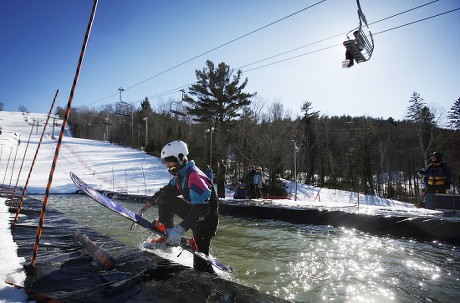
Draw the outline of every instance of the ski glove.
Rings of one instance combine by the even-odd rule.
[[[183,227],[179,225],[175,225],[174,227],[166,229],[166,234],[167,236],[166,243],[171,246],[178,246],[180,243],[182,236],[185,232],[184,228]]]
[[[141,217],[145,216],[144,215],[145,210],[142,208],[139,209],[137,214]],[[137,225],[136,223],[132,223],[131,227],[129,228],[133,231],[135,230]]]

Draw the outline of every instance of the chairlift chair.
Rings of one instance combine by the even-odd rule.
[[[359,21],[359,26],[347,33],[347,40],[342,43],[348,51],[353,55],[354,60],[358,63],[367,62],[371,57],[373,52],[374,46],[374,42],[372,34],[369,28],[365,17],[361,9],[360,5],[359,0],[357,0]],[[364,31],[362,26],[363,22],[368,30],[368,36]],[[354,37],[352,40],[350,37],[351,33]]]
[[[130,116],[131,112],[131,105],[125,102],[121,101],[116,103],[115,113],[122,116]]]

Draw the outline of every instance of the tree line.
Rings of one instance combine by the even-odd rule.
[[[235,71],[223,62],[217,65],[208,60],[204,69],[195,71],[197,82],[184,90],[181,98],[158,102],[153,108],[147,96],[137,108],[122,101],[96,109],[84,107],[72,108],[68,123],[74,137],[102,140],[143,150],[158,157],[165,143],[177,139],[187,142],[191,157],[202,167],[208,163],[215,172],[219,160],[224,159],[228,165],[228,183],[235,183],[242,180],[250,166],[260,166],[264,173],[264,191],[266,195],[276,196],[288,194],[281,185],[280,178],[295,180],[299,182],[321,187],[333,188],[378,195],[399,200],[415,202],[419,197],[418,169],[427,166],[430,152],[441,151],[454,171],[454,185],[458,188],[459,147],[460,113],[460,98],[454,102],[448,114],[448,126],[440,126],[440,118],[445,114],[434,108],[430,108],[416,91],[408,99],[406,119],[399,121],[381,118],[322,115],[309,100],[304,102],[299,116],[294,119],[281,102],[268,102],[258,97],[256,93],[244,92],[249,79],[241,79],[241,70]],[[56,114],[63,117],[64,109],[58,107]]]

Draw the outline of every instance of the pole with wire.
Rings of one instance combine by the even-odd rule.
[[[20,201],[18,205],[18,206],[15,217],[12,223],[12,226],[15,226],[16,223],[21,210],[24,199],[28,186],[31,175],[37,158],[38,153],[40,149],[43,138],[47,127],[50,116],[59,92],[59,90],[57,90],[53,99],[53,101],[44,127],[33,159],[29,171],[22,193]]]
[[[455,146],[455,136],[456,132],[453,128],[451,131],[451,147],[452,153],[451,158],[453,159],[452,164],[452,177],[451,181],[452,193],[452,210],[455,216],[456,210],[455,202],[456,200],[456,190],[457,180],[456,173],[455,152],[456,150],[454,144]]]
[[[16,146],[15,157],[14,155],[13,163],[11,171],[10,179],[6,193],[5,197],[7,197],[9,194],[13,177],[14,173],[15,164],[16,164],[17,155],[19,150],[19,146],[21,142],[20,140],[20,136],[19,134],[18,140],[18,144]]]
[[[31,129],[26,146],[22,160],[15,186],[12,194],[10,198],[9,210],[12,206],[13,205],[13,201],[15,197],[16,191],[20,177],[25,160],[28,149],[30,142],[31,137],[33,130],[33,124],[31,128]],[[9,188],[7,194],[8,197],[9,192]]]
[[[7,164],[5,169],[5,173],[4,178],[2,183],[2,187],[0,191],[0,194],[2,194],[5,188],[5,184],[6,178],[8,172],[9,164],[10,162],[13,149],[13,146],[8,147],[10,148],[10,152],[8,157]]]
[[[85,35],[84,40],[79,59],[73,82],[68,102],[63,121],[52,164],[46,189],[41,213],[37,230],[33,253],[31,261],[30,266],[34,267],[35,265],[37,255],[42,231],[49,194],[58,157],[68,118],[70,114],[71,105],[78,80],[82,63],[84,58],[86,48],[91,30],[98,2],[98,0],[94,0],[94,2],[90,18]]]

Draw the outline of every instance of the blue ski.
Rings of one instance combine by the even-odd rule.
[[[157,228],[151,223],[132,211],[126,208],[100,193],[88,185],[72,172],[70,172],[70,176],[73,181],[77,187],[90,197],[100,204],[143,227],[157,234],[162,236],[166,236],[165,232]],[[232,267],[223,264],[215,259],[211,256],[194,250],[191,246],[187,244],[187,240],[183,238],[180,245],[182,249],[186,250],[209,263],[219,269],[226,272],[233,272]]]

